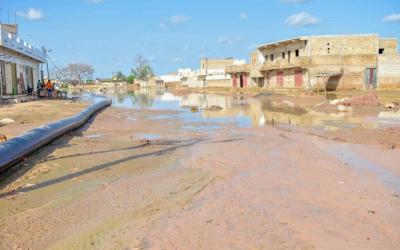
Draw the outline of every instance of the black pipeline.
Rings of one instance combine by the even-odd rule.
[[[80,127],[96,112],[112,104],[110,100],[104,97],[94,97],[91,105],[76,115],[62,120],[42,126],[27,132],[20,136],[9,140],[7,142],[0,144],[0,173],[20,161],[40,148],[46,145],[57,138],[61,137],[67,133]]]

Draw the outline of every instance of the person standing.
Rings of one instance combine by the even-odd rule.
[[[53,85],[49,79],[46,84],[46,88],[48,92],[48,97],[51,97],[52,95]]]

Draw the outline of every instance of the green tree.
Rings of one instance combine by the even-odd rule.
[[[129,84],[133,84],[135,80],[135,76],[131,74],[132,75],[129,75],[126,79],[127,83]]]
[[[131,70],[131,75],[136,79],[143,81],[148,81],[152,76],[153,78],[154,74],[152,67],[149,65],[148,60],[146,60],[143,56],[139,55],[138,55],[136,59],[136,64],[137,64],[135,68]]]
[[[115,80],[125,80],[126,78],[126,77],[123,73],[122,71],[118,71],[114,73],[113,72],[113,76],[112,79]]]

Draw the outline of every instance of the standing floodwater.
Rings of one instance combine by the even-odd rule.
[[[113,249],[173,248],[182,249],[219,249],[229,246],[242,249],[260,248],[267,245],[273,248],[354,248],[373,249],[383,246],[394,249],[400,242],[398,235],[400,218],[397,212],[400,205],[397,181],[400,175],[397,163],[400,159],[397,144],[399,140],[398,111],[380,107],[368,108],[354,106],[354,113],[344,113],[337,111],[324,96],[244,93],[174,91],[150,89],[130,90],[112,89],[103,93],[112,99],[112,106],[100,112],[81,128],[55,141],[16,166],[1,182],[0,201],[0,248]],[[80,103],[65,100],[61,105],[66,109]]]

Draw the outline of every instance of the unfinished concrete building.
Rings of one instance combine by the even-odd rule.
[[[322,87],[328,90],[345,89],[370,89],[392,87],[400,84],[400,57],[397,50],[397,39],[381,38],[376,34],[367,35],[348,35],[314,36],[300,37],[262,45],[252,54],[250,76],[253,82],[260,86],[275,88],[311,88]]]
[[[205,58],[200,61],[199,81],[203,83],[202,86],[205,87],[231,87],[231,79],[230,75],[226,71],[226,67],[233,65],[235,59],[231,58],[221,59],[213,59]]]

